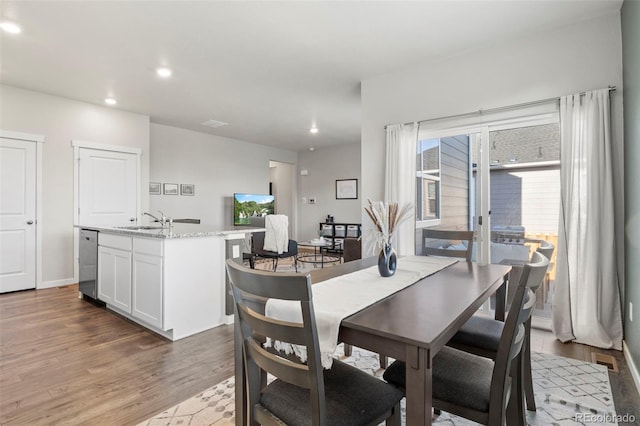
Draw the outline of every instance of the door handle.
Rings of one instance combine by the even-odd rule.
[[[28,226],[29,225],[31,225],[35,222],[32,220],[31,220],[27,221]]]

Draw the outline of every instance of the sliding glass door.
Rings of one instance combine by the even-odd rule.
[[[521,265],[528,260],[543,239],[556,245],[559,207],[559,129],[557,112],[483,122],[476,126],[429,129],[429,124],[421,125],[418,140],[416,172],[417,184],[416,200],[418,217],[416,224],[417,252],[421,252],[425,243],[422,239],[422,229],[426,227],[455,230],[473,230],[476,234],[473,259],[483,264],[494,263]],[[555,262],[552,258],[552,266],[538,294],[535,314],[540,318],[550,318]]]
[[[559,160],[560,138],[559,123],[553,122],[514,128],[498,128],[489,132],[490,168],[491,239],[491,255],[492,263],[516,263],[522,259],[527,260],[544,240],[557,247],[560,195],[560,165]],[[534,313],[534,320],[541,322],[549,322],[551,315],[551,306],[555,276],[555,250],[549,270],[538,293]]]

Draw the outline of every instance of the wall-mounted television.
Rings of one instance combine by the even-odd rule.
[[[251,217],[261,217],[275,213],[275,197],[272,195],[257,194],[235,193],[234,196],[234,225],[250,225]]]

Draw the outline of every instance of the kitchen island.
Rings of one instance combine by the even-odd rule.
[[[241,259],[246,234],[264,230],[260,228],[245,228],[213,229],[208,225],[182,223],[165,226],[153,223],[149,225],[108,226],[76,226],[80,228],[98,231],[97,298],[105,303],[108,308],[171,340],[177,340],[232,321],[232,311],[226,284],[225,258]]]

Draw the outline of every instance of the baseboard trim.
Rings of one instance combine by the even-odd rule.
[[[48,281],[43,281],[40,286],[37,287],[37,289],[43,289],[64,286],[77,283],[77,282],[78,281],[73,278],[69,278],[67,279]]]
[[[623,352],[628,366],[630,371],[638,393],[640,393],[640,373],[637,366],[634,361],[631,354],[625,341],[623,341]]]

